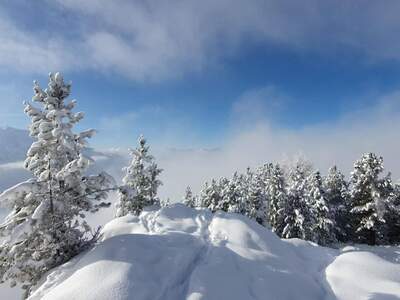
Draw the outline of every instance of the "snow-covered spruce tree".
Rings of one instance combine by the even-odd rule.
[[[285,225],[282,232],[282,237],[287,238],[300,238],[306,240],[311,240],[313,236],[312,234],[311,211],[310,207],[305,199],[306,178],[309,176],[309,165],[299,161],[295,167],[289,170],[287,192],[287,200],[282,212],[285,217],[284,221]]]
[[[395,187],[392,182],[390,171],[387,175],[380,180],[380,189],[379,193],[380,197],[380,201],[377,203],[378,211],[383,217],[384,223],[379,226],[380,234],[377,239],[376,243],[382,245],[387,245],[391,243],[392,238],[396,231],[396,226],[398,223],[399,214],[398,207],[395,203],[396,203],[396,197],[392,197],[396,194]]]
[[[334,166],[329,169],[327,176],[323,179],[323,185],[325,193],[325,198],[328,204],[329,209],[331,213],[335,226],[334,232],[336,237],[339,242],[345,242],[349,240],[351,233],[351,229],[349,217],[349,193],[348,184],[346,180],[344,175],[338,170],[336,166]]]
[[[281,236],[285,225],[284,221],[285,219],[284,211],[287,204],[287,200],[285,179],[284,174],[282,170],[278,164],[275,165],[266,185],[269,202],[269,208],[268,212],[269,224],[273,232],[274,232],[279,236]]]
[[[159,199],[157,196],[157,190],[162,183],[158,178],[162,170],[156,165],[154,157],[149,154],[149,146],[146,145],[146,139],[141,135],[138,140],[138,147],[134,150],[131,151],[132,156],[132,160],[130,165],[123,170],[127,173],[123,179],[123,184],[119,190],[119,200],[117,204],[117,211],[116,216],[119,217],[124,216],[130,213],[138,216],[146,206],[159,205],[160,203]]]
[[[265,205],[265,212],[267,216],[267,218],[266,222],[268,222],[268,218],[269,212],[268,213],[269,207],[268,186],[268,184],[272,175],[273,170],[275,165],[271,163],[267,163],[262,166],[257,168],[255,173],[257,176],[258,184],[264,195]]]
[[[208,196],[207,197],[208,193],[207,192],[209,188],[209,183],[206,181],[201,189],[199,194],[199,198],[198,203],[200,208],[208,208],[210,202]]]
[[[373,153],[367,153],[362,156],[360,160],[356,161],[354,165],[354,170],[351,174],[351,209],[350,213],[356,242],[366,243],[372,245],[384,243],[385,237],[385,232],[387,231],[385,218],[384,218],[387,207],[387,200],[385,197],[384,180],[378,177],[383,171],[383,158]]]
[[[243,197],[243,192],[244,176],[239,176],[237,172],[235,172],[232,178],[228,182],[228,183],[221,188],[221,205],[220,209],[227,212],[237,213],[244,214],[245,206],[245,201]]]
[[[220,186],[216,181],[215,179],[212,179],[210,184],[206,182],[200,193],[200,201],[201,207],[210,209],[213,213],[214,212],[220,209],[221,195]]]
[[[71,84],[66,84],[60,73],[50,74],[48,86],[45,90],[41,89],[38,83],[34,81],[34,92],[33,101],[43,106],[39,109],[30,103],[26,103],[25,113],[31,118],[30,134],[35,140],[28,152],[24,167],[33,173],[34,178],[9,189],[0,195],[0,203],[10,208],[11,212],[0,227],[2,242],[0,248],[0,276],[2,282],[9,281],[12,286],[20,284],[28,296],[32,288],[47,271],[67,261],[88,247],[97,235],[90,237],[91,228],[84,220],[84,211],[96,211],[107,204],[101,201],[105,198],[107,189],[111,187],[113,180],[105,173],[95,176],[86,176],[86,169],[91,161],[82,154],[86,144],[86,139],[94,135],[94,129],[76,134],[71,130],[83,117],[83,113],[72,113],[76,101],[67,102],[66,98],[70,95]]]
[[[245,176],[244,185],[241,192],[242,198],[245,203],[245,215],[254,220],[260,224],[265,226],[267,223],[267,205],[265,189],[265,185],[260,173],[254,173],[248,168]]]
[[[389,178],[385,178],[386,185],[392,188],[387,188],[388,192],[390,189],[390,193],[388,197],[388,205],[387,210],[385,216],[385,220],[387,223],[387,242],[390,244],[400,244],[400,184],[394,184],[393,186]]]
[[[308,205],[311,209],[312,236],[311,240],[321,245],[326,245],[336,241],[334,230],[335,225],[333,220],[325,197],[325,193],[323,189],[322,179],[319,171],[315,171],[307,178],[306,199]]]
[[[193,194],[191,189],[190,186],[188,186],[185,192],[185,195],[183,200],[183,204],[191,208],[197,207],[196,206],[196,198]]]

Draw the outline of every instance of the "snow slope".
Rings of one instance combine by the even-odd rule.
[[[192,299],[295,299],[299,300],[322,299],[400,299],[400,251],[398,247],[347,247],[341,250],[328,249],[300,240],[282,240],[266,229],[240,215],[221,213],[212,214],[208,211],[190,209],[179,204],[157,211],[145,211],[140,217],[128,216],[113,220],[104,227],[102,240],[92,249],[53,271],[29,299],[89,299],[160,299],[167,300]]]

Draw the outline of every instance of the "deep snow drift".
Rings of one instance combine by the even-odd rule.
[[[400,299],[400,249],[396,247],[364,247],[360,249],[351,246],[340,250],[324,248],[299,240],[282,240],[268,230],[240,215],[223,213],[212,214],[208,211],[191,209],[179,204],[157,211],[146,211],[140,217],[128,216],[113,220],[104,227],[102,240],[92,249],[53,271],[29,299],[97,299],[163,299],[167,300],[192,299],[300,299]]]

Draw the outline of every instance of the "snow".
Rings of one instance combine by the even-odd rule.
[[[0,165],[0,192],[1,192],[9,188],[22,181],[24,181],[30,178],[31,177],[30,173],[23,168],[23,163],[24,162],[21,161],[17,162],[1,164]]]
[[[363,249],[350,249],[344,252],[339,256],[335,260],[326,270],[327,277],[332,289],[340,299],[400,299],[400,264],[399,266],[400,251],[399,247],[388,247],[388,249],[394,249],[394,255],[385,257],[380,257],[375,254],[368,251],[363,251]]]
[[[0,193],[0,207],[2,208],[6,208],[13,205],[12,204],[16,198],[21,197],[21,195],[31,193],[35,186],[35,181],[31,179],[26,181],[25,181],[18,184]]]
[[[130,215],[113,220],[104,226],[102,240],[92,249],[53,271],[29,299],[167,299],[234,299],[345,299],[400,299],[400,247],[346,247],[340,250],[325,248],[298,239],[282,240],[267,229],[243,216],[220,212],[212,214],[208,211],[192,209],[176,204],[158,211],[148,209],[138,217]]]

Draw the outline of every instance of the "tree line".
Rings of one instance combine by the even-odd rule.
[[[223,177],[218,180],[213,179],[205,183],[198,196],[194,195],[188,186],[183,202],[188,206],[206,208],[214,212],[218,210],[243,214],[269,228],[282,238],[298,238],[315,242],[321,245],[329,245],[339,242],[365,243],[371,245],[384,245],[400,243],[400,185],[392,183],[390,172],[384,176],[383,158],[373,153],[367,153],[354,163],[354,168],[350,175],[350,179],[346,180],[342,172],[335,166],[331,167],[326,176],[322,176],[318,170],[313,170],[312,165],[304,160],[299,160],[292,166],[283,168],[278,164],[266,164],[253,171],[249,169],[243,174],[234,173],[231,179]]]

